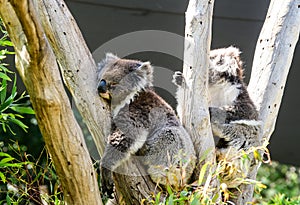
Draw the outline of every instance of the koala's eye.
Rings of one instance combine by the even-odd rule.
[[[105,80],[103,78],[98,85],[98,92],[101,93],[106,93],[107,91],[107,84]]]

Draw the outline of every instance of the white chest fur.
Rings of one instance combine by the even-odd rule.
[[[220,107],[229,106],[233,105],[234,102],[238,96],[240,92],[240,85],[232,84],[228,82],[223,82],[225,83],[211,85],[208,90],[210,95],[209,104],[210,107]]]

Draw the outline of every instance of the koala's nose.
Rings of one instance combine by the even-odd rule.
[[[110,94],[107,89],[107,84],[105,80],[101,80],[99,84],[98,85],[98,92],[101,97],[105,99],[110,100],[111,98]]]
[[[106,93],[107,91],[107,85],[105,80],[101,80],[99,84],[98,85],[98,92],[101,93]]]

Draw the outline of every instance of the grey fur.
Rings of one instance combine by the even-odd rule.
[[[186,183],[194,170],[195,153],[193,145],[189,135],[179,122],[173,109],[160,97],[151,89],[153,74],[153,69],[149,62],[143,62],[132,60],[121,59],[111,54],[107,54],[107,57],[99,65],[99,79],[100,95],[111,98],[110,102],[112,117],[112,128],[104,154],[101,160],[102,183],[104,184],[103,191],[108,193],[112,192],[112,186],[111,171],[115,171],[121,164],[131,157],[136,157],[146,166],[151,178],[155,183],[166,184],[167,180],[171,184],[181,183],[182,177],[178,177],[176,180],[169,178],[167,170],[177,172],[178,165],[182,163],[186,170],[186,176],[182,183]],[[106,80],[106,85],[102,80]]]
[[[219,138],[219,140],[216,146],[218,159],[223,158],[231,150],[239,151],[240,150],[247,150],[253,146],[257,146],[258,138],[260,131],[260,124],[258,120],[258,113],[254,104],[250,97],[243,79],[243,75],[242,62],[239,57],[240,52],[237,48],[231,47],[213,50],[210,52],[210,60],[208,80],[208,89],[210,96],[209,103],[210,109],[209,107],[213,135]],[[182,88],[184,87],[185,80],[180,72],[175,72],[172,82],[178,86],[177,93],[182,92]],[[179,97],[178,99],[178,107],[182,106]]]

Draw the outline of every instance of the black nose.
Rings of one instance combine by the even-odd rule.
[[[101,93],[106,93],[107,91],[107,85],[105,80],[101,80],[99,84],[98,85],[98,92]]]

